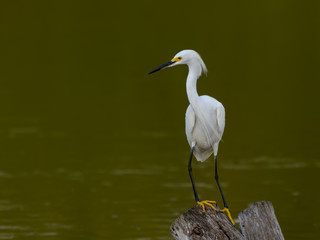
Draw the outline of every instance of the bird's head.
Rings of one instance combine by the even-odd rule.
[[[189,66],[193,64],[199,65],[199,66],[203,72],[207,73],[207,69],[203,61],[200,56],[196,51],[192,50],[183,50],[178,53],[168,62],[156,68],[150,72],[148,73],[151,74],[165,68],[183,64],[185,64]]]

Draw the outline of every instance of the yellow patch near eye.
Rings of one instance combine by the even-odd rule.
[[[171,61],[177,62],[181,61],[182,57],[175,57],[177,58],[173,58]]]

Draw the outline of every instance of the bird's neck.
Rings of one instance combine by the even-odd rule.
[[[187,76],[186,86],[188,99],[192,107],[195,108],[199,99],[199,96],[197,92],[197,79],[200,77],[201,73],[201,68],[200,64],[194,63],[196,64],[190,64],[188,65],[189,69],[188,78]]]

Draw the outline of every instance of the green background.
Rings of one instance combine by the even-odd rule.
[[[220,180],[229,206],[234,218],[250,203],[261,200],[271,200],[286,239],[320,239],[319,196],[320,157],[319,150],[319,123],[320,5],[318,1],[277,0],[267,1],[143,1],[1,1],[0,6],[0,188],[0,239],[134,239],[138,240],[170,239],[169,226],[176,217],[195,204],[187,169],[189,149],[184,132],[184,116],[188,103],[185,91],[187,67],[183,66],[164,70],[148,77],[149,71],[171,59],[180,50],[193,49],[199,52],[208,67],[208,76],[199,78],[198,93],[213,96],[226,107],[226,129],[219,150]],[[213,158],[202,164],[194,162],[194,174],[200,198],[216,200],[223,205],[214,180]]]

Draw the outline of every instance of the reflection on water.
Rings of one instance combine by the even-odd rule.
[[[320,166],[319,165],[319,162],[300,159],[300,160],[296,159],[282,158],[269,158],[265,156],[264,157],[260,157],[251,159],[242,159],[235,161],[230,161],[229,164],[231,165],[224,164],[224,168],[235,169],[265,169],[272,168],[276,169],[295,168],[316,167]]]
[[[81,150],[84,146],[92,144],[88,141],[73,143],[74,139],[66,138],[46,139],[54,149],[48,150],[45,141],[35,143],[33,137],[21,147],[22,168],[15,164],[16,155],[9,155],[2,151],[8,158],[4,164],[0,173],[1,194],[0,207],[1,218],[0,223],[0,239],[30,238],[35,239],[171,239],[168,232],[171,222],[184,211],[194,205],[192,191],[186,167],[188,153],[187,149],[181,150],[174,149],[154,154],[154,148],[160,147],[157,138],[148,138],[140,139],[139,143],[123,142],[123,147],[133,150],[130,153],[126,151],[118,152],[106,147],[107,143],[98,146],[93,143],[95,151],[89,153]],[[220,158],[220,174],[222,186],[234,217],[251,202],[262,200],[269,200],[273,202],[278,218],[286,237],[293,239],[297,237],[293,226],[299,225],[301,229],[311,232],[318,226],[313,214],[313,207],[305,203],[313,191],[313,175],[319,172],[319,161],[288,158],[270,158],[265,156],[256,158]],[[216,200],[222,204],[213,176],[213,166],[212,159],[204,163],[194,163],[194,173],[197,187],[201,198]],[[10,150],[21,144],[19,138],[6,143],[6,149]],[[175,137],[169,134],[161,138],[161,142],[175,141]],[[145,146],[146,151],[142,152],[131,145]],[[307,218],[303,223],[298,219]],[[41,159],[34,159],[38,154]],[[303,176],[303,181],[296,177]],[[303,211],[296,210],[303,206]],[[40,148],[46,149],[43,153]],[[67,145],[68,151],[64,151]]]
[[[121,135],[105,137],[97,134],[82,138],[73,133],[53,130],[45,131],[38,127],[20,127],[12,127],[10,131],[4,131],[0,154],[2,161],[0,172],[0,213],[2,217],[0,221],[0,239],[15,239],[19,238],[42,239],[171,239],[168,231],[172,221],[184,211],[194,205],[192,190],[187,170],[187,161],[189,153],[188,145],[184,138],[184,134],[147,131],[140,133],[131,132],[126,136]],[[316,158],[270,157],[266,156],[250,157],[240,157],[227,151],[230,146],[227,140],[221,147],[219,158],[221,184],[234,217],[250,203],[261,200],[270,200],[274,205],[277,216],[287,239],[313,239],[318,236],[320,223],[313,211],[320,202],[316,192],[314,178],[320,172],[320,161]],[[193,162],[194,175],[200,198],[216,200],[221,206],[222,202],[214,178],[213,159],[201,163]],[[295,231],[298,225],[301,232]]]

